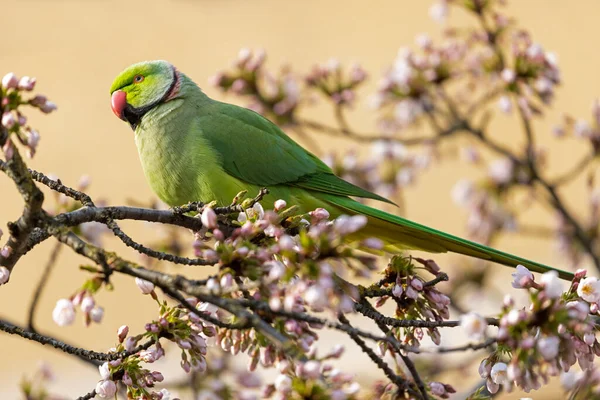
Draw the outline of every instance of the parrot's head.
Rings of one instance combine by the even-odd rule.
[[[174,66],[165,61],[159,60],[136,63],[128,67],[117,76],[111,87],[111,106],[113,111],[119,118],[128,122],[133,129],[137,127],[145,114],[155,107],[176,97],[179,91],[180,83],[180,74]]]

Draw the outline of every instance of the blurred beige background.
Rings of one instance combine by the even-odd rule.
[[[399,47],[413,45],[415,35],[426,31],[437,37],[440,27],[427,16],[432,1],[384,0],[372,2],[356,0],[333,1],[223,0],[135,0],[92,0],[68,1],[0,0],[1,27],[0,52],[0,75],[9,72],[38,77],[37,90],[58,104],[58,112],[46,117],[34,111],[28,113],[32,124],[43,135],[38,154],[29,166],[59,176],[66,184],[75,185],[82,173],[92,176],[91,196],[107,198],[110,204],[123,204],[128,197],[143,201],[153,198],[142,174],[130,129],[110,112],[108,89],[115,75],[130,63],[148,59],[167,59],[196,80],[210,95],[219,96],[206,82],[216,71],[228,67],[241,47],[266,48],[271,70],[288,61],[299,71],[307,71],[312,64],[335,56],[345,63],[358,59],[375,77],[391,63]],[[554,106],[543,123],[536,123],[543,145],[550,147],[552,170],[561,170],[571,165],[584,147],[576,141],[557,141],[551,138],[550,128],[565,111],[588,119],[591,101],[600,94],[600,60],[594,39],[600,36],[600,2],[579,0],[576,5],[566,0],[513,0],[507,12],[532,31],[534,39],[558,54],[564,82]],[[105,323],[83,328],[80,314],[74,327],[58,328],[50,318],[56,299],[70,295],[87,277],[76,268],[84,261],[65,250],[42,298],[38,321],[40,329],[81,346],[101,351],[113,345],[117,327],[126,322],[137,332],[156,312],[149,298],[140,296],[131,280],[115,278],[115,293],[102,293],[96,298],[105,309]],[[59,378],[49,387],[55,392],[76,398],[94,388],[99,373],[68,355],[0,333],[0,399],[18,398],[18,384],[23,376],[32,376],[40,359],[52,364]],[[449,192],[459,177],[481,174],[458,162],[447,162],[444,168],[433,167],[419,178],[419,185],[406,190],[407,214],[412,219],[457,234],[464,234],[464,213],[453,205]],[[46,242],[23,260],[14,271],[9,285],[0,287],[1,316],[24,324],[30,295],[52,245]],[[561,260],[550,242],[507,238],[498,244],[503,248],[540,261],[557,264]],[[0,175],[0,223],[2,227],[20,213],[21,201],[7,177]],[[499,117],[494,128],[497,138],[518,143],[517,125],[508,118]],[[362,100],[350,118],[355,127],[365,130],[374,130],[373,118]],[[143,241],[156,236],[148,224],[124,224],[128,232]],[[583,207],[583,184],[579,182],[569,188],[570,205],[575,209]],[[350,356],[343,362],[347,370],[367,376],[362,356]],[[307,111],[314,118],[330,121],[330,109],[324,104]],[[548,214],[541,211],[532,215],[535,222],[549,225]],[[360,93],[366,95],[374,91],[376,78]],[[178,367],[164,373],[167,378],[180,375]],[[533,394],[533,398],[552,398],[548,391]],[[452,15],[453,24],[465,20],[464,15]],[[111,248],[123,249],[116,241],[108,241]],[[510,271],[503,269],[498,275],[506,279]],[[335,142],[337,148],[349,147],[349,143]],[[520,398],[515,393],[505,398]],[[563,398],[554,390],[555,398]]]

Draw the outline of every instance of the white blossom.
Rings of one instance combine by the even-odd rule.
[[[469,313],[461,316],[460,321],[460,325],[464,330],[469,338],[473,340],[479,340],[483,339],[488,324],[484,318],[478,314],[473,312]]]
[[[61,326],[65,326],[69,325],[73,323],[75,319],[75,310],[73,304],[70,300],[66,299],[61,299],[57,301],[57,302],[52,314],[53,319],[57,325]]]

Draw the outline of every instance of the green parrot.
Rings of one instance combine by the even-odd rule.
[[[372,199],[394,204],[389,200],[352,184],[336,176],[328,166],[285,134],[277,125],[251,110],[211,99],[189,78],[168,62],[159,60],[133,64],[118,75],[111,87],[111,105],[114,113],[134,130],[136,143],[144,173],[151,187],[161,200],[172,206],[184,204],[191,201],[216,201],[221,204],[228,204],[242,189],[254,194],[265,186],[270,192],[262,201],[272,204],[276,199],[283,199],[290,205],[297,205],[303,213],[319,207],[327,209],[332,216],[361,214],[367,217],[367,226],[361,231],[364,236],[376,237],[397,248],[422,250],[435,253],[454,252],[514,267],[521,264],[535,272],[546,272],[554,268],[525,259],[433,229],[365,205],[350,198],[355,197]],[[555,269],[561,278],[571,279],[573,274]]]

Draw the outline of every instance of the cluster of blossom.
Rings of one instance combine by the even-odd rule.
[[[325,361],[338,358],[343,354],[344,348],[338,345],[327,355],[318,359],[313,353],[308,361],[293,363],[286,360],[278,361],[276,367],[280,374],[276,378],[274,383],[266,386],[263,392],[263,398],[278,400],[290,399],[323,398],[334,400],[351,400],[356,399],[361,387],[355,380],[354,376],[341,371]]]
[[[416,41],[421,50],[416,52],[406,48],[400,49],[392,66],[379,83],[378,91],[372,98],[372,104],[374,108],[385,111],[379,124],[383,131],[393,133],[412,124],[423,114],[432,110],[432,103],[436,90],[455,74],[456,69],[466,52],[466,44],[452,39],[439,46],[434,45],[431,39],[425,35],[419,35]]]
[[[104,284],[102,277],[98,276],[88,280],[78,292],[69,298],[63,298],[58,300],[52,313],[52,317],[55,323],[60,326],[66,326],[70,325],[74,322],[76,315],[76,311],[75,307],[79,306],[84,315],[84,322],[87,327],[92,322],[101,323],[104,313],[104,309],[97,305],[93,296]]]
[[[273,118],[278,124],[283,125],[293,122],[296,110],[300,101],[300,88],[298,82],[287,68],[283,67],[280,76],[276,77],[263,66],[267,55],[262,49],[254,53],[246,47],[239,52],[233,71],[217,73],[211,80],[212,85],[219,88],[225,92],[231,92],[237,95],[251,97],[251,102],[247,107],[259,113]]]
[[[353,299],[358,294],[351,288],[343,288],[333,283],[334,272],[344,275],[350,270],[360,276],[366,276],[374,267],[374,258],[362,254],[344,243],[347,238],[366,225],[365,216],[341,216],[333,221],[328,221],[329,213],[323,209],[317,209],[309,213],[310,223],[300,215],[296,215],[295,207],[287,208],[283,199],[274,203],[274,210],[264,211],[259,202],[248,208],[237,217],[239,226],[226,238],[216,224],[216,215],[211,208],[205,208],[200,217],[215,240],[215,245],[211,247],[201,239],[196,240],[195,247],[198,255],[218,263],[221,273],[220,279],[210,279],[206,286],[213,292],[231,296],[236,295],[233,285],[234,277],[248,287],[254,299],[266,302],[275,310],[303,311],[306,306],[315,311],[330,310],[334,313],[353,311]],[[367,247],[381,249],[382,243],[374,239],[358,243],[359,248]],[[294,236],[287,233],[295,230],[299,233]]]
[[[305,81],[308,86],[315,88],[325,96],[331,99],[335,104],[342,105],[352,105],[356,97],[355,91],[358,86],[367,79],[367,73],[360,65],[356,64],[351,66],[347,77],[343,72],[340,62],[335,59],[330,59],[327,63],[315,65],[310,73],[305,77]]]
[[[463,179],[457,182],[454,187],[452,192],[452,196],[455,203],[465,208],[469,211],[467,222],[467,228],[469,236],[475,238],[479,241],[485,243],[489,243],[493,236],[501,231],[513,231],[517,228],[515,216],[513,212],[507,208],[503,197],[504,193],[500,190],[500,186],[494,183],[494,177],[479,185],[467,179]]]
[[[591,365],[588,369],[581,371],[577,371],[572,369],[566,372],[561,372],[560,381],[564,390],[568,393],[568,398],[574,400],[584,400],[597,398],[600,393],[600,371],[596,365]]]
[[[450,298],[442,293],[433,285],[428,285],[424,279],[417,274],[418,270],[424,270],[437,277],[441,273],[438,265],[432,260],[426,260],[419,258],[414,258],[421,266],[414,265],[412,259],[401,256],[393,256],[384,272],[384,277],[381,281],[379,286],[375,285],[368,289],[385,289],[391,291],[390,295],[384,295],[377,298],[376,307],[380,307],[388,301],[394,301],[396,305],[395,316],[399,319],[433,321],[442,321],[449,318],[449,310]],[[397,339],[408,346],[419,347],[424,334],[423,328],[409,327],[405,328],[394,328],[393,331]],[[389,342],[380,342],[378,347],[380,355],[384,356],[388,351],[395,355],[395,348]],[[441,338],[439,330],[434,328],[426,328],[426,332],[433,342],[439,345]]]
[[[379,140],[373,143],[368,159],[361,162],[354,151],[349,151],[342,157],[332,154],[326,156],[323,160],[337,175],[354,184],[388,198],[394,198],[404,188],[414,183],[418,173],[426,169],[434,156],[429,148],[419,152],[412,152],[399,142]]]
[[[577,119],[565,114],[562,119],[561,123],[553,127],[552,131],[554,135],[561,138],[570,135],[589,141],[594,154],[598,154],[600,151],[600,99],[595,99],[592,104],[591,110],[592,112],[592,122],[582,118]]]
[[[34,156],[40,137],[38,132],[27,124],[27,118],[19,108],[24,105],[29,105],[39,109],[44,113],[50,113],[56,109],[56,105],[41,94],[29,99],[24,98],[25,93],[33,91],[37,79],[26,76],[19,78],[13,73],[8,73],[1,79],[0,94],[0,124],[3,128],[2,131],[6,130],[10,136],[15,136],[27,149],[27,153],[30,158]],[[3,150],[7,159],[11,159],[14,152],[12,141],[8,138],[0,136],[0,143],[3,143]]]
[[[153,363],[165,356],[165,351],[159,340],[163,339],[168,340],[178,346],[181,352],[181,367],[185,372],[196,371],[202,373],[206,371],[207,367],[206,357],[207,351],[207,341],[216,335],[216,328],[202,319],[198,314],[207,314],[216,317],[216,313],[211,306],[205,303],[199,303],[194,299],[187,299],[188,304],[196,309],[197,313],[187,309],[180,305],[171,307],[165,302],[160,302],[154,290],[154,285],[150,282],[136,278],[136,284],[143,294],[151,295],[158,303],[160,308],[160,316],[157,320],[146,324],[144,333],[134,336],[129,336],[129,326],[121,326],[118,331],[119,344],[110,352],[132,351],[145,340],[151,340],[155,343],[148,348],[125,358],[105,363],[100,367],[101,380],[97,383],[96,392],[102,397],[110,397],[115,394],[117,380],[126,386],[129,397],[150,400],[166,400],[164,391],[157,392],[153,390],[155,384],[164,381],[161,373],[157,371],[151,371],[143,367],[141,363]]]
[[[586,270],[578,270],[568,289],[564,291],[563,283],[555,271],[544,273],[538,283],[527,268],[519,265],[513,276],[513,287],[529,291],[531,302],[528,308],[517,308],[514,301],[508,294],[505,298],[497,338],[498,350],[482,361],[479,370],[481,376],[486,379],[487,389],[494,394],[502,384],[509,392],[515,384],[526,392],[540,388],[550,377],[559,375],[563,371],[567,373],[576,362],[585,371],[592,367],[595,356],[600,354],[600,344],[596,338],[596,328],[592,316],[598,315],[600,298],[600,283],[596,277],[586,277]],[[506,362],[503,354],[510,354],[510,360]]]
[[[242,369],[237,367],[230,354],[214,349],[209,351],[208,358],[211,358],[206,371],[200,375],[196,375],[194,380],[192,386],[197,392],[197,400],[219,400],[224,399],[257,400],[260,398],[258,394],[262,384],[259,374]]]

